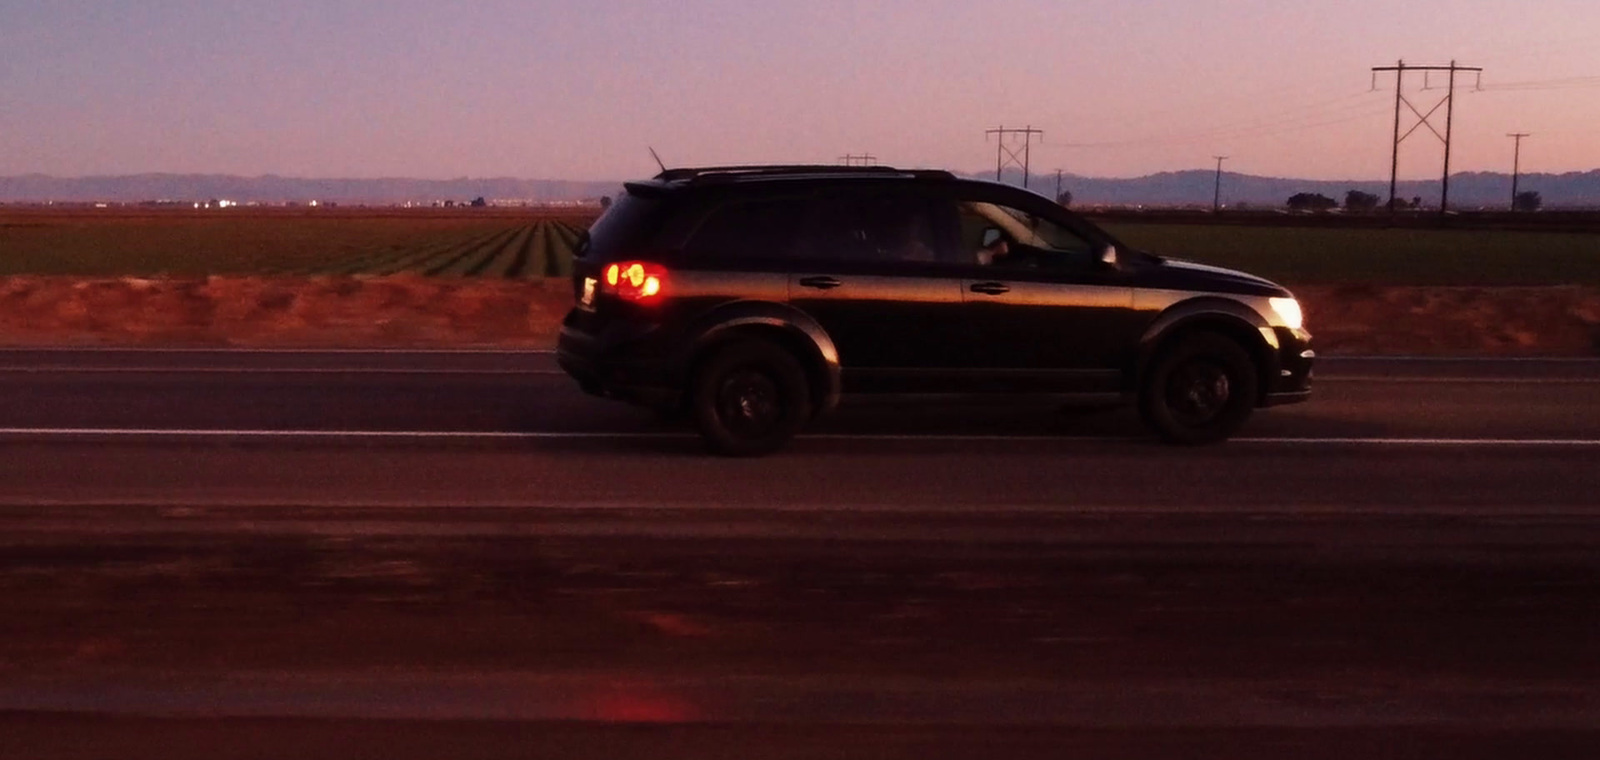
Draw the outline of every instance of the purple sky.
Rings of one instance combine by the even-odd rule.
[[[606,179],[650,174],[649,144],[670,163],[835,162],[842,154],[870,152],[883,163],[975,170],[993,168],[995,148],[984,128],[1028,124],[1047,130],[1033,154],[1034,169],[1114,177],[1213,166],[1211,155],[1227,154],[1232,172],[1326,179],[1386,178],[1392,125],[1392,74],[1370,91],[1373,65],[1459,62],[1486,67],[1481,93],[1468,75],[1457,99],[1454,170],[1510,170],[1513,132],[1534,132],[1522,149],[1525,172],[1600,168],[1600,3],[1593,0],[1439,0],[1316,2],[1269,0],[909,0],[898,2],[687,0],[668,2],[329,0],[139,0],[0,0],[0,175],[40,172],[67,176],[158,171],[353,177],[399,176]],[[1434,177],[1439,169],[1440,144],[1422,130],[1402,150],[1403,177]],[[1421,77],[1407,93],[1426,112],[1443,90],[1421,91]]]

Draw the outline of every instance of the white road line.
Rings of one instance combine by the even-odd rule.
[[[25,437],[160,437],[183,438],[327,438],[480,440],[578,440],[651,439],[694,438],[692,433],[646,433],[463,431],[310,430],[224,429],[50,428],[0,428],[0,436]]]
[[[202,438],[333,439],[341,438],[415,440],[660,440],[696,438],[693,433],[509,431],[321,430],[107,428],[0,428],[0,437],[160,437],[198,439]],[[1452,447],[1558,447],[1577,448],[1600,447],[1600,439],[1552,438],[1467,438],[1245,437],[1232,439],[1234,444]],[[859,434],[826,433],[799,436],[801,440],[839,441],[957,443],[1046,442],[1098,443],[1144,441],[1138,436],[967,435],[959,434]]]
[[[1521,439],[1499,438],[1350,438],[1330,437],[1326,438],[1308,437],[1264,437],[1260,438],[1240,438],[1230,439],[1235,443],[1258,444],[1313,445],[1345,445],[1447,447],[1566,447],[1577,448],[1600,447],[1600,439]]]
[[[1462,376],[1445,376],[1431,377],[1425,376],[1397,377],[1377,375],[1352,375],[1320,374],[1313,379],[1313,387],[1320,383],[1345,383],[1358,382],[1380,384],[1384,383],[1401,384],[1499,384],[1522,385],[1567,385],[1600,384],[1600,377],[1546,378],[1478,377]]]
[[[0,355],[20,353],[143,354],[244,354],[289,355],[302,354],[317,355],[554,355],[554,349],[518,348],[285,348],[253,347],[163,347],[115,346],[0,346]]]
[[[435,376],[566,376],[565,372],[558,369],[391,368],[377,367],[221,367],[186,366],[98,366],[40,365],[12,367],[0,366],[0,375],[61,374],[112,375],[119,374],[266,375],[365,375],[388,376],[427,375]],[[1428,377],[1424,376],[1402,377],[1375,375],[1350,375],[1322,374],[1313,383],[1434,384],[1566,385],[1585,385],[1600,384],[1600,377],[1530,378],[1453,376]]]
[[[1484,517],[1492,519],[1592,519],[1598,510],[1583,506],[1513,503],[1482,505],[1408,505],[1401,509],[1386,503],[1365,505],[1336,502],[1283,505],[1195,505],[1180,507],[1134,503],[1077,505],[1004,502],[987,500],[922,503],[772,501],[751,502],[703,500],[557,500],[510,496],[456,498],[442,501],[425,497],[282,497],[196,496],[163,492],[91,496],[54,497],[23,494],[0,496],[8,507],[43,508],[80,508],[153,507],[184,512],[165,516],[171,518],[203,517],[222,509],[284,510],[307,509],[382,510],[497,509],[537,506],[569,511],[656,513],[662,515],[690,512],[901,514],[928,514],[962,518],[985,515],[1114,517],[1131,515],[1187,518],[1243,515],[1264,518],[1367,516],[1406,519],[1421,517]],[[303,518],[286,518],[275,522],[296,521]]]
[[[40,346],[0,346],[0,354],[65,352],[70,353],[187,354],[344,355],[553,355],[556,351],[546,348],[487,347],[437,348],[341,348],[201,347],[95,346],[44,345]],[[1319,364],[1337,364],[1346,362],[1495,364],[1500,363],[1533,363],[1600,364],[1599,357],[1527,356],[1338,355],[1323,355],[1318,358]]]
[[[1559,363],[1600,363],[1600,357],[1525,356],[1442,356],[1408,355],[1387,356],[1379,355],[1320,355],[1317,361],[1337,364],[1344,362],[1418,362],[1441,363],[1540,363],[1544,362]]]
[[[102,367],[39,366],[35,367],[0,367],[0,374],[150,374],[301,375],[332,375],[341,374],[364,375],[432,375],[455,376],[566,375],[562,370],[540,369],[444,369],[339,367],[325,368],[300,368],[278,367],[262,368],[240,367],[185,367],[177,366],[155,367]]]

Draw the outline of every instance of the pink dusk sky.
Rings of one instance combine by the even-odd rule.
[[[484,177],[614,179],[653,174],[648,145],[674,165],[767,162],[835,162],[846,153],[875,155],[882,164],[992,170],[996,154],[985,128],[1030,125],[1046,131],[1033,153],[1034,171],[1117,177],[1214,166],[1211,156],[1227,154],[1229,171],[1319,179],[1387,178],[1393,122],[1393,74],[1373,80],[1369,68],[1396,62],[1483,66],[1482,92],[1470,74],[1458,82],[1453,170],[1510,171],[1513,132],[1533,133],[1523,144],[1523,171],[1558,172],[1600,168],[1600,3],[1595,0],[1445,0],[1297,2],[1274,0],[924,0],[896,2],[679,0],[671,2],[329,0],[211,1],[0,0],[0,175],[43,173],[64,176],[150,172],[272,174],[314,177]],[[1437,177],[1442,146],[1423,129],[1404,144],[1400,173],[1407,178]],[[1417,75],[1405,93],[1424,112],[1443,96],[1444,78]]]

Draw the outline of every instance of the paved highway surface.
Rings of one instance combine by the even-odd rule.
[[[1130,411],[1013,406],[850,405],[774,458],[734,461],[703,456],[695,437],[642,411],[580,395],[543,353],[4,350],[0,365],[0,756],[96,756],[194,752],[246,735],[256,755],[513,756],[1061,756],[1064,747],[1100,757],[1590,756],[1600,731],[1600,361],[1326,359],[1311,403],[1260,412],[1238,441],[1202,449],[1166,448],[1147,437]]]

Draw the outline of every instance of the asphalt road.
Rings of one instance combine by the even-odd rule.
[[[1010,510],[1014,508],[1207,510],[1574,511],[1587,515],[1600,489],[1600,433],[1600,361],[1330,361],[1319,373],[1314,402],[1260,412],[1235,443],[1196,450],[1168,448],[1149,438],[1129,410],[1064,410],[1033,406],[847,406],[778,456],[754,462],[705,458],[694,435],[634,408],[584,396],[542,354],[412,353],[0,352],[0,498],[7,502],[370,505],[618,506],[687,509],[754,507]]]
[[[776,457],[732,461],[704,456],[695,437],[642,411],[582,396],[543,353],[0,350],[0,753],[8,757],[149,756],[251,736],[259,756],[785,756],[1060,756],[1064,747],[1102,757],[1588,756],[1600,740],[1600,361],[1341,359],[1320,364],[1313,402],[1260,412],[1237,441],[1201,449],[1168,448],[1147,437],[1129,411],[1013,406],[848,405]]]

